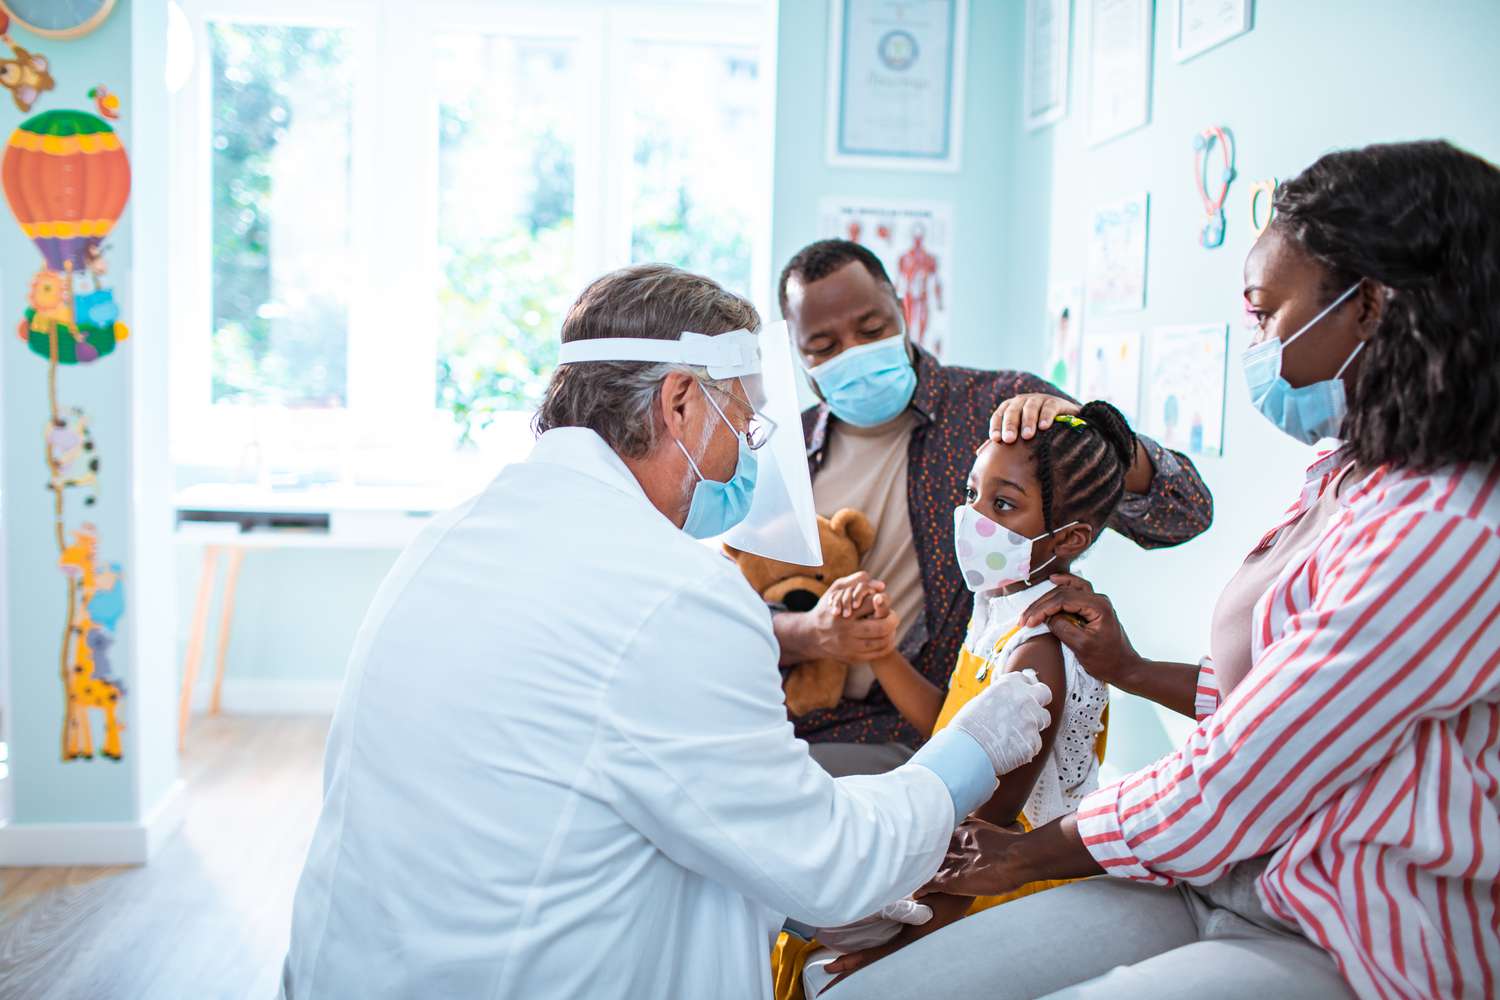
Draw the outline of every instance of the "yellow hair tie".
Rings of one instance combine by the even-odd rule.
[[[1054,417],[1054,423],[1061,423],[1075,429],[1083,428],[1088,426],[1088,422],[1076,416],[1059,414]]]

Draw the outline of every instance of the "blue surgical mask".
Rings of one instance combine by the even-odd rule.
[[[904,411],[912,399],[916,385],[916,374],[909,357],[904,336],[892,336],[879,341],[846,350],[834,358],[807,371],[837,419],[859,427],[874,427],[892,420]]]
[[[1347,401],[1342,375],[1365,344],[1358,344],[1332,378],[1298,388],[1291,386],[1281,374],[1283,350],[1348,299],[1361,285],[1357,282],[1285,341],[1274,337],[1248,348],[1241,357],[1252,401],[1258,411],[1285,433],[1306,444],[1312,444],[1323,438],[1338,437],[1347,411]]]
[[[694,489],[683,530],[693,538],[702,539],[719,537],[744,521],[750,510],[758,474],[758,460],[745,435],[738,433],[705,386],[699,383],[711,405],[736,437],[738,444],[738,457],[735,473],[728,482],[705,479],[696,462],[680,440],[676,442],[699,480]]]

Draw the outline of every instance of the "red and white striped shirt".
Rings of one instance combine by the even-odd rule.
[[[1330,952],[1356,993],[1367,998],[1495,997],[1500,989],[1500,467],[1484,463],[1424,474],[1381,469],[1347,491],[1318,541],[1289,564],[1256,607],[1252,670],[1217,706],[1211,667],[1199,677],[1200,725],[1179,750],[1084,799],[1077,816],[1088,850],[1111,875],[1158,883],[1210,883],[1240,861],[1275,852],[1257,886],[1265,907]],[[1337,455],[1309,469],[1308,486],[1282,526],[1291,523],[1337,478]]]

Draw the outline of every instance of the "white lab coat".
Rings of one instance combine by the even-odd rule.
[[[934,772],[912,763],[887,776],[831,779],[811,759],[784,715],[770,615],[732,563],[686,536],[654,509],[621,460],[591,430],[563,428],[544,435],[527,462],[510,466],[475,500],[436,521],[401,557],[375,598],[356,641],[326,750],[324,805],[297,891],[283,989],[290,998],[718,998],[771,996],[768,951],[785,917],[821,927],[852,921],[917,888],[936,871],[954,826],[954,799]]]

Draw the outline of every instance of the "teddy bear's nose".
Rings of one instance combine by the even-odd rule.
[[[788,610],[794,612],[809,612],[818,604],[818,596],[809,590],[803,589],[789,591],[783,598],[783,602]]]

